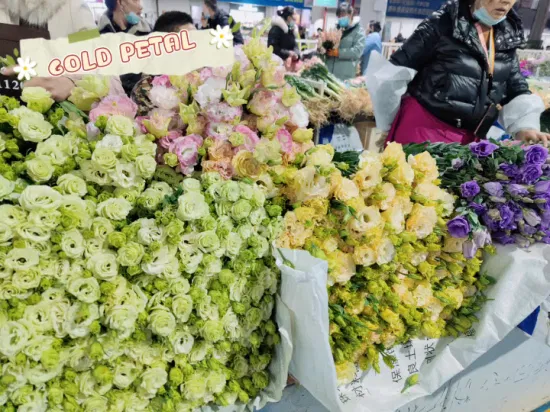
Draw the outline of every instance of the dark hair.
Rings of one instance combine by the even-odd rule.
[[[204,0],[204,4],[209,8],[214,11],[217,11],[217,0]]]
[[[380,22],[376,21],[372,21],[369,23],[369,27],[371,27],[374,32],[380,32],[381,30],[381,26]]]
[[[153,31],[162,32],[176,32],[180,26],[188,24],[193,24],[193,18],[188,14],[183,12],[177,11],[170,11],[162,14],[157,20],[154,26]]]
[[[350,3],[342,2],[344,3],[340,3],[337,9],[336,14],[339,17],[343,15],[353,14],[353,8],[351,4]]]
[[[117,4],[117,0],[105,0],[105,6],[106,6],[108,10],[113,11],[115,10]]]
[[[278,9],[277,14],[285,20],[290,16],[292,16],[295,14],[295,10],[294,7],[290,6],[287,6],[282,9],[283,10],[279,10]]]

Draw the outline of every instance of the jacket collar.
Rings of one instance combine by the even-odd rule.
[[[37,25],[41,26],[47,24],[48,22],[63,6],[70,7],[67,0],[7,0],[7,7],[9,14],[17,20],[22,19],[33,25]]]
[[[113,11],[107,10],[100,18],[98,22],[98,28],[100,32],[108,28],[108,31],[115,33],[119,30],[122,32],[121,28],[114,22],[113,17]],[[151,30],[146,21],[142,18],[140,18],[140,22],[135,25],[129,26],[127,28],[124,32],[131,34],[144,33],[149,33]]]
[[[462,42],[475,51],[485,55],[475,26],[475,22],[471,14],[468,2],[464,0],[450,0],[446,4],[438,13],[449,14],[453,22],[453,37]],[[512,9],[508,14],[506,20],[500,23],[494,27],[495,33],[495,45],[497,51],[506,51],[524,47],[525,45],[525,40],[522,23],[516,12]]]
[[[285,34],[289,32],[289,27],[282,17],[277,15],[277,16],[273,17],[271,21],[272,28],[273,27],[278,27],[283,30]],[[297,38],[298,30],[296,24],[293,29],[293,33]]]

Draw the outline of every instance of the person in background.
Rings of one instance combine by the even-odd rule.
[[[380,34],[381,30],[381,26],[379,22],[371,21],[369,25],[368,36],[367,34],[366,41],[364,51],[362,57],[361,68],[361,72],[362,76],[366,75],[367,68],[370,56],[373,51],[380,53],[382,53],[382,39]]]
[[[398,33],[398,34],[395,39],[395,42],[398,43],[404,43],[405,41],[405,39],[401,33]]]
[[[516,50],[526,44],[520,18],[512,8],[516,0],[449,0],[441,9],[419,25],[413,34],[398,51],[393,54],[389,62],[396,66],[403,66],[414,70],[417,74],[409,85],[407,94],[402,100],[399,110],[386,140],[404,144],[409,143],[438,142],[467,144],[485,136],[486,132],[497,119],[501,105],[508,133],[517,139],[529,143],[548,143],[549,135],[540,131],[540,115],[544,108],[541,99],[530,93],[528,83],[521,74]]]
[[[353,17],[354,13],[352,5],[344,2],[339,5],[337,11],[338,23],[337,28],[343,31],[339,47],[338,49],[332,49],[327,51],[326,65],[329,71],[341,80],[345,80],[356,77],[357,71],[357,66],[361,59],[365,46],[366,39],[364,31],[358,23],[353,24]]]
[[[148,22],[141,17],[142,9],[141,0],[104,0],[107,10],[100,18],[98,24],[98,28],[101,34],[110,33],[117,33],[122,32],[135,35],[145,35],[151,33],[151,28]]]
[[[68,36],[68,35],[79,31],[92,29],[96,27],[91,10],[83,0],[69,0],[65,1],[53,0],[43,0],[38,2],[31,0],[5,0],[0,2],[0,23],[22,26],[30,26],[47,29],[51,39]],[[49,91],[56,101],[67,100],[74,86],[73,80],[67,76],[55,77],[35,77],[23,84],[27,87],[42,87]],[[8,76],[15,76],[13,68],[1,68],[1,74]]]
[[[298,29],[295,23],[295,9],[290,6],[286,6],[281,10],[277,11],[277,15],[272,19],[271,24],[272,26],[268,35],[268,46],[273,46],[273,53],[280,57],[281,59],[286,60],[290,58],[295,61],[299,59],[300,52],[297,44],[296,39],[299,36]]]
[[[226,26],[234,27],[235,23],[233,20],[229,25],[229,14],[222,10],[218,8],[217,4],[217,0],[204,0],[203,7],[203,12],[202,29],[216,29],[218,25],[222,28]],[[233,33],[233,41],[234,45],[243,44],[244,42],[241,32],[238,30]]]
[[[188,31],[195,30],[195,26],[192,17],[188,14],[183,12],[177,11],[170,11],[162,14],[157,20],[153,29],[154,32],[174,32],[176,33],[182,30],[186,30]]]

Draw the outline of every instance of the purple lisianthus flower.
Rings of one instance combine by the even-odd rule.
[[[515,243],[515,239],[504,231],[496,231],[491,234],[493,239],[496,242],[504,245],[511,244]]]
[[[544,193],[550,193],[550,180],[546,180],[544,181],[540,181],[534,184],[535,193],[539,194]]]
[[[489,141],[483,140],[483,141],[471,143],[469,146],[471,151],[475,155],[479,158],[482,157],[486,157],[490,156],[493,152],[499,148],[499,146]]]
[[[537,233],[538,230],[534,227],[530,225],[520,225],[520,231],[523,235],[528,236],[532,236]]]
[[[519,246],[523,248],[526,248],[530,246],[531,242],[530,240],[525,237],[521,235],[516,234],[514,237],[515,243]]]
[[[491,244],[491,235],[485,230],[477,230],[472,233],[472,237],[475,244],[478,248],[481,248],[487,245]]]
[[[485,226],[492,232],[494,232],[500,230],[499,221],[500,223],[500,214],[498,210],[496,209],[489,209],[488,211],[481,216],[481,218]]]
[[[523,219],[523,215],[522,208],[516,203],[512,201],[506,202],[506,206],[510,209],[514,216],[513,220],[515,221],[519,221]]]
[[[528,164],[544,164],[548,157],[548,149],[540,145],[533,145],[525,149],[525,162]]]
[[[506,186],[506,189],[510,195],[517,197],[521,196],[525,196],[529,194],[529,192],[525,186],[519,184],[511,183]]]
[[[467,241],[463,243],[462,247],[463,251],[463,255],[468,259],[472,259],[475,255],[478,249],[477,245],[471,240],[467,240]]]
[[[519,176],[521,182],[527,184],[531,184],[533,183],[542,176],[542,172],[541,165],[537,164],[526,164],[520,168],[520,178]]]
[[[474,197],[480,192],[480,188],[477,182],[475,181],[470,181],[463,183],[460,187],[462,196],[467,199],[470,199]]]
[[[502,163],[504,164],[500,164],[499,168],[508,178],[513,179],[517,178],[519,174],[519,170],[518,165]]]
[[[468,206],[479,216],[480,216],[486,213],[487,209],[487,208],[485,205],[474,202],[470,202]]]
[[[464,162],[463,160],[459,158],[454,158],[456,159],[452,159],[451,163],[452,167],[456,170],[460,169],[464,164]]]
[[[497,182],[488,182],[483,185],[483,187],[487,193],[491,196],[498,197],[502,197],[504,193],[503,188],[501,184]]]
[[[515,215],[508,205],[499,205],[498,210],[501,218],[498,224],[501,230],[512,230],[516,229],[515,220]]]
[[[463,238],[467,237],[470,232],[470,226],[467,220],[462,216],[458,216],[447,222],[447,227],[452,237],[459,238]]]
[[[540,194],[536,194],[534,197],[535,202],[540,209],[545,211],[550,210],[550,193],[542,193]]]
[[[538,213],[532,209],[524,208],[523,211],[523,219],[528,225],[532,226],[536,226],[540,224],[542,220]]]
[[[543,230],[549,230],[550,228],[550,210],[543,210],[545,211],[542,211],[540,218],[541,216],[540,228]]]

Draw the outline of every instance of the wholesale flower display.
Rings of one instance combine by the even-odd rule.
[[[410,152],[426,150],[436,158],[443,186],[458,197],[457,210],[459,215],[448,223],[449,232],[456,238],[466,239],[464,251],[466,257],[474,254],[477,246],[484,243],[490,234],[494,241],[503,244],[515,243],[524,248],[536,242],[550,243],[550,166],[548,162],[548,150],[540,145],[524,146],[516,145],[506,146],[490,141],[482,141],[468,146],[435,144],[431,145],[411,146],[405,149]]]
[[[390,366],[393,360],[385,351],[397,344],[419,336],[434,338],[465,333],[477,320],[474,314],[485,300],[482,290],[492,281],[479,273],[483,257],[481,247],[467,260],[462,253],[464,239],[455,239],[447,232],[447,221],[453,214],[455,198],[438,186],[438,170],[435,160],[425,151],[407,159],[400,144],[391,143],[382,154],[367,152],[354,155],[357,162],[346,162],[342,154],[336,157],[332,146],[317,146],[306,153],[304,167],[297,169],[285,168],[275,180],[286,182],[283,192],[294,208],[285,214],[283,232],[277,243],[281,247],[307,250],[314,256],[328,261],[330,342],[340,383],[350,382],[355,377],[355,363],[363,369],[373,368],[379,372],[379,357]],[[485,242],[482,246],[491,247]]]
[[[79,81],[70,101],[55,106],[48,92],[39,88],[25,88],[22,97],[25,107],[12,98],[0,97],[0,240],[0,409],[7,411],[190,411],[207,404],[228,405],[247,402],[267,386],[270,378],[267,368],[280,338],[272,316],[279,275],[269,249],[282,224],[281,208],[268,203],[263,189],[251,181],[226,181],[216,172],[203,173],[199,178],[185,178],[167,166],[157,167],[157,136],[143,133],[134,118],[137,108],[129,99],[111,97],[105,78],[87,77]],[[153,117],[147,125],[153,130],[160,130]],[[90,123],[84,123],[87,116],[78,109],[89,110]]]

